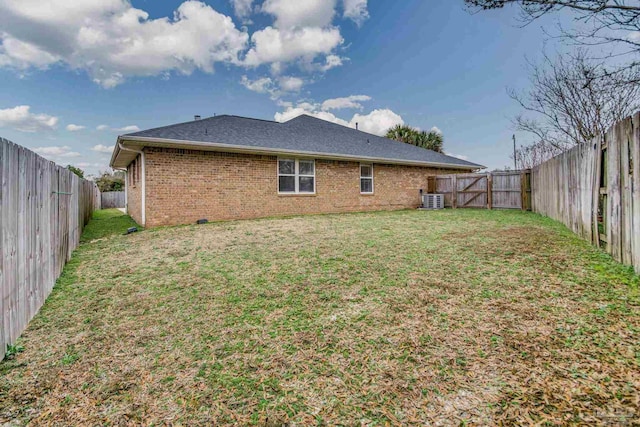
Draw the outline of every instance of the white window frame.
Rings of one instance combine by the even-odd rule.
[[[369,195],[374,194],[374,167],[373,163],[360,163],[359,168],[360,179],[359,182],[360,194]],[[371,191],[369,192],[363,192],[362,189],[362,180],[364,179],[370,179],[371,181]],[[371,176],[363,176],[362,173],[362,166],[367,166],[371,168]]]
[[[316,195],[316,172],[315,159],[309,159],[301,158],[303,159],[293,158],[278,158],[276,163],[277,181],[277,186],[278,194],[283,195]],[[279,182],[281,176],[293,176],[295,179],[295,191],[280,191]],[[299,177],[313,177],[313,192],[300,191],[299,186]],[[281,174],[279,166],[280,161],[291,161],[295,162],[294,174]],[[305,162],[309,162],[313,163],[313,174],[300,174],[300,166],[299,168],[300,161]]]

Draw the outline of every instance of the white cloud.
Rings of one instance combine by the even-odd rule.
[[[385,134],[389,128],[399,124],[404,124],[402,117],[389,109],[377,109],[365,115],[355,114],[350,123],[354,124],[359,123],[359,130],[381,136]]]
[[[338,28],[333,27],[327,28],[310,27],[287,29],[280,29],[269,26],[264,29],[254,32],[251,38],[253,47],[248,51],[244,63],[249,66],[258,66],[266,63],[289,62],[300,59],[310,62],[320,55],[332,55],[332,51],[338,46],[343,43],[343,39]]]
[[[107,146],[102,144],[98,144],[91,148],[91,150],[102,153],[106,153],[110,154],[113,152],[114,146]]]
[[[169,76],[173,73],[189,74],[196,70],[212,73],[217,62],[251,68],[263,65],[270,65],[273,76],[278,76],[293,62],[307,73],[324,72],[341,65],[348,59],[337,55],[335,50],[345,42],[338,27],[333,25],[338,0],[267,0],[259,7],[254,0],[230,0],[236,16],[247,24],[253,11],[261,11],[274,17],[273,25],[255,30],[250,38],[246,28],[238,29],[230,17],[221,14],[201,0],[186,0],[178,6],[172,16],[151,18],[146,11],[132,6],[130,0],[85,0],[79,1],[57,0],[26,0],[14,1],[0,0],[0,67],[12,68],[22,73],[31,69],[46,69],[55,65],[63,65],[71,69],[85,71],[94,82],[106,88],[112,88],[135,76]],[[368,16],[366,0],[340,0],[344,17],[360,23]]]
[[[312,109],[308,109],[303,106],[299,105],[295,107],[290,107],[286,108],[283,112],[274,114],[275,121],[281,122],[285,122],[304,114],[310,115],[327,121],[340,124],[344,126],[349,126],[349,122],[345,120],[341,119],[337,117],[333,114],[328,112],[320,111]]]
[[[46,147],[42,147],[34,148],[33,151],[42,156],[54,161],[67,158],[74,158],[81,157],[81,154],[78,152],[72,151],[71,147],[67,146],[50,146]]]
[[[80,162],[76,164],[76,166],[83,169],[88,168],[104,168],[106,165],[103,163],[96,163],[84,162]]]
[[[103,124],[96,127],[97,130],[102,131],[109,130],[113,132],[120,132],[124,133],[135,132],[142,130],[136,125],[130,125],[118,128],[113,127],[109,127],[108,125]]]
[[[231,0],[232,6],[233,6],[235,15],[240,18],[244,21],[248,18],[251,13],[252,9],[253,0]]]
[[[340,57],[336,55],[330,54],[332,55],[327,55],[325,58],[325,63],[319,66],[319,69],[324,72],[336,67],[344,65],[343,64],[343,58]]]
[[[280,97],[288,93],[299,92],[305,83],[305,82],[302,78],[290,76],[283,76],[275,80],[269,77],[263,77],[255,80],[251,80],[246,76],[242,76],[240,83],[248,89],[257,93],[266,94],[270,94],[272,100],[279,102],[281,102]]]
[[[0,127],[9,127],[24,132],[35,132],[45,130],[51,130],[55,128],[58,121],[58,117],[45,114],[35,114],[30,112],[30,106],[26,105],[23,105],[12,108],[0,109]]]
[[[450,152],[445,152],[446,155],[457,158],[463,160],[467,160],[469,159],[468,156],[455,154]]]
[[[274,89],[274,83],[272,79],[268,77],[261,78],[254,80],[249,80],[246,75],[242,76],[241,83],[245,87],[250,90],[259,93],[271,93]]]
[[[0,1],[0,66],[8,66],[21,70],[33,67],[42,69],[57,63],[65,64],[74,69],[86,70],[95,82],[105,87],[112,87],[122,83],[128,76],[150,76],[174,72],[188,74],[197,69],[211,73],[216,62],[240,64],[239,55],[246,49],[248,34],[237,29],[230,17],[223,15],[201,1],[186,1],[179,6],[172,18],[150,19],[146,11],[132,7],[128,0],[86,0],[82,1],[50,0],[43,4],[40,0]]]
[[[367,6],[367,0],[343,0],[343,17],[349,19],[353,21],[360,27],[369,17]]]
[[[141,130],[138,126],[134,125],[130,125],[119,128],[113,128],[112,131],[123,132],[137,132]]]
[[[275,26],[279,28],[308,27],[323,27],[328,26],[331,22],[335,13],[336,0],[266,0],[262,6],[262,11],[276,17]]]
[[[279,85],[282,91],[289,92],[299,92],[301,88],[302,88],[304,84],[304,80],[298,77],[288,76],[284,76],[279,78]]]
[[[325,111],[335,109],[345,109],[349,108],[356,109],[362,109],[363,107],[362,102],[371,100],[371,97],[364,95],[351,95],[351,96],[339,98],[329,99],[324,101],[321,106],[321,109]]]
[[[295,106],[290,105],[286,106],[284,112],[279,112],[274,115],[274,119],[279,122],[284,122],[290,120],[303,114],[307,114],[318,118],[345,126],[355,128],[357,122],[359,130],[377,135],[384,135],[389,128],[399,124],[404,124],[402,117],[391,110],[387,109],[376,109],[367,114],[354,114],[350,120],[346,120],[339,117],[330,112],[321,110],[321,104],[315,104],[305,102],[299,103]]]
[[[342,65],[344,60],[333,51],[345,42],[339,28],[332,25],[336,7],[337,0],[265,0],[260,11],[275,16],[274,24],[253,33],[251,37],[251,46],[245,57],[244,65],[251,67],[256,67],[263,64],[270,64],[272,73],[275,77],[284,71],[286,63],[297,62],[300,68],[308,72],[325,72],[331,69]]]
[[[22,41],[5,34],[1,39],[0,48],[0,66],[10,66],[22,70],[32,67],[43,69],[60,60],[59,56],[50,53],[34,44],[24,41]]]
[[[72,132],[74,132],[82,130],[86,128],[85,126],[73,124],[70,124],[66,126],[66,130]]]

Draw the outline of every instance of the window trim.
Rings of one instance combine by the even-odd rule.
[[[316,170],[315,159],[303,158],[292,158],[284,157],[282,158],[278,157],[276,164],[277,179],[276,182],[278,195],[316,195]],[[280,191],[279,181],[281,176],[293,176],[295,180],[294,183],[294,191]],[[299,186],[299,177],[309,177],[313,178],[313,192],[300,191]],[[282,161],[294,161],[294,174],[281,174],[280,172],[279,163]],[[300,161],[305,162],[311,162],[313,165],[313,174],[300,174],[300,166],[299,168]]]
[[[375,190],[374,183],[374,167],[373,163],[360,163],[359,166],[359,170],[360,178],[359,182],[360,194],[363,195],[370,195],[374,194]],[[371,181],[371,191],[369,192],[363,192],[362,189],[362,180],[364,179],[370,179]],[[362,166],[369,166],[371,169],[371,176],[363,176],[362,173]]]

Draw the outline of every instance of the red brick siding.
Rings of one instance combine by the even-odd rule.
[[[359,162],[339,161],[316,159],[316,195],[279,195],[277,189],[277,156],[268,156],[157,148],[145,148],[146,188],[146,227],[192,223],[201,218],[213,220],[243,219],[283,215],[385,210],[415,208],[420,204],[419,189],[427,190],[427,176],[439,173],[455,173],[455,170],[379,164],[374,164],[374,195],[360,195],[360,177]],[[140,182],[135,186],[129,186],[129,210],[134,219],[140,223]],[[133,169],[129,166],[129,176]]]

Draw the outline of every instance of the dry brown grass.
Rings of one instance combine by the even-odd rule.
[[[20,340],[26,350],[0,365],[0,420],[48,424],[207,424],[310,425],[609,424],[633,425],[640,418],[640,313],[637,277],[556,223],[526,212],[455,211],[405,212],[318,216],[223,223],[151,230],[128,236],[114,235],[84,244],[66,269],[53,294]]]

